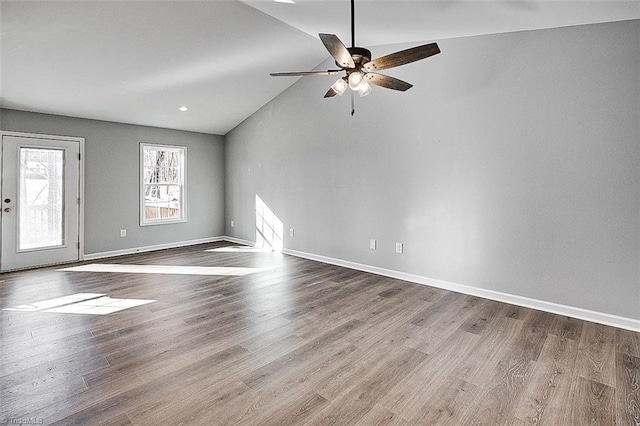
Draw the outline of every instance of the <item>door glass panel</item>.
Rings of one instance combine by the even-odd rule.
[[[23,251],[64,245],[64,228],[63,224],[64,206],[63,176],[64,172],[64,151],[59,149],[20,148],[19,199],[18,250]]]

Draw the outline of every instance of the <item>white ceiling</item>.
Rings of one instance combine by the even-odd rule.
[[[0,5],[1,25],[0,107],[218,134],[226,133],[295,82],[295,78],[272,78],[268,72],[311,70],[330,57],[317,37],[318,32],[335,33],[348,45],[350,41],[349,0],[296,0],[296,4],[277,3],[271,0],[147,1],[2,1]],[[640,0],[569,0],[448,0],[406,1],[356,0],[356,44],[367,47],[405,42],[431,42],[447,38],[614,21],[640,18]],[[183,104],[190,108],[187,113],[177,110]]]

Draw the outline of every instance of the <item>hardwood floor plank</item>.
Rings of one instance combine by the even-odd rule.
[[[488,324],[495,320],[500,316],[505,315],[506,305],[490,300],[486,300],[481,302],[480,306],[476,309],[474,314],[466,321],[459,326],[461,330],[474,334],[483,334]]]
[[[85,391],[86,396],[82,400],[74,399],[70,400],[72,407],[66,408],[73,413],[59,419],[59,421],[72,424],[83,423],[95,424],[112,417],[126,413],[131,417],[131,412],[137,412],[154,411],[160,406],[171,404],[178,397],[185,395],[196,394],[201,390],[211,386],[211,382],[217,383],[216,373],[220,374],[225,368],[233,364],[243,357],[246,352],[240,349],[233,351],[224,351],[199,360],[171,373],[149,381],[142,378],[132,386],[126,385],[120,388],[116,388],[109,382],[102,382],[98,385]],[[62,410],[51,417],[57,418],[62,415]],[[213,373],[213,377],[208,377],[208,372]]]
[[[300,326],[291,323],[287,321],[287,323],[270,329],[263,333],[250,337],[239,343],[240,346],[246,349],[250,352],[256,352],[271,346],[276,343],[286,339],[289,347],[302,346],[306,341],[295,334]]]
[[[557,316],[546,312],[530,310],[524,320],[522,330],[519,336],[511,350],[518,351],[518,356],[523,356],[533,361],[537,360],[542,350],[548,335],[556,321]]]
[[[613,388],[604,384],[578,376],[576,379],[576,384],[571,405],[572,408],[571,413],[570,424],[575,425],[615,425],[616,423],[614,392]]]
[[[387,410],[380,405],[375,405],[372,409],[365,414],[354,426],[408,426],[411,424],[399,416]]]
[[[241,345],[237,345],[246,351],[237,351],[241,355],[230,368],[226,369],[223,373],[218,372],[217,368],[212,368],[211,373],[216,372],[219,376],[219,380],[226,380],[235,376],[239,381],[239,375],[251,371],[277,359],[296,349],[306,343],[301,341],[297,336],[291,335],[260,349],[253,351],[248,351]],[[187,353],[183,356],[172,358],[159,362],[150,362],[145,366],[141,366],[135,371],[137,375],[146,381],[160,379],[178,373],[187,366],[201,362],[207,363],[212,355],[213,348],[208,349],[199,347]]]
[[[197,393],[181,393],[173,396],[173,400],[165,403],[158,401],[160,403],[146,407],[132,407],[127,413],[128,417],[137,425],[149,425],[168,424],[173,425],[206,424],[205,419],[213,419],[221,424],[232,410],[230,406],[238,409],[244,406],[242,402],[247,394],[253,391],[241,382],[231,381],[229,382],[218,382],[217,386],[210,386],[199,389]]]
[[[287,395],[284,399],[284,403],[273,406],[270,411],[264,413],[259,417],[247,423],[249,424],[263,426],[277,426],[298,425],[302,424],[328,404],[327,400],[318,394],[311,392],[306,392],[308,393]]]
[[[126,414],[122,414],[107,420],[101,423],[100,422],[100,426],[122,426],[131,425],[133,424]]]
[[[482,340],[481,336],[458,330],[441,343],[441,350],[434,350],[420,366],[410,375],[406,377],[395,386],[381,399],[380,404],[389,410],[407,419],[416,417],[426,402],[432,398],[435,391],[445,384],[448,377],[457,367],[461,363],[468,358],[468,353]]]
[[[391,358],[372,371],[360,381],[354,384],[344,393],[336,398],[313,418],[309,421],[308,425],[347,425],[357,422],[365,416],[388,391],[392,387],[406,376],[411,374],[413,370],[425,360],[426,355],[410,348],[398,348]]]
[[[32,417],[34,416],[46,419],[45,424],[50,424],[61,419],[69,416],[78,411],[82,407],[90,407],[100,403],[105,398],[139,386],[141,383],[136,375],[131,373],[112,376],[109,381],[102,383],[99,391],[95,392],[92,388],[76,393],[68,393],[63,389],[59,389],[53,395],[50,401],[42,402],[32,396],[17,407],[13,407],[21,414],[17,417]]]
[[[252,389],[258,389],[265,381],[284,370],[294,368],[298,365],[305,362],[310,356],[314,356],[317,351],[326,350],[328,346],[344,337],[350,332],[364,325],[360,320],[351,320],[342,324],[301,347],[265,365],[242,378],[243,382]]]
[[[32,408],[50,404],[56,401],[59,397],[56,391],[60,388],[72,393],[80,392],[86,389],[87,385],[83,378],[84,373],[109,366],[108,362],[103,356],[82,359],[71,357],[67,357],[54,362],[42,364],[35,367],[1,377],[0,400],[4,406],[21,406],[24,410],[28,405]],[[37,394],[37,399],[31,398]]]
[[[618,353],[631,355],[635,357],[640,357],[640,333],[628,330],[616,328],[615,331],[615,349]]]
[[[549,335],[546,340],[542,351],[534,368],[528,385],[524,395],[516,409],[516,416],[526,424],[533,424],[540,425],[545,424],[554,425],[554,419],[563,418],[563,411],[567,405],[566,401],[571,399],[571,387],[578,347],[578,343],[571,339],[563,338],[553,335]]]
[[[616,353],[616,414],[617,424],[640,425],[640,357],[636,357],[629,354]]]
[[[424,330],[408,322],[396,321],[390,321],[384,322],[384,325],[376,324],[369,324],[349,339],[351,343],[363,350],[372,350],[389,345],[410,347],[410,343]],[[403,316],[399,315],[400,319]]]
[[[580,320],[574,318],[557,315],[556,320],[554,324],[550,329],[549,333],[561,338],[565,338],[574,340],[579,341],[583,329],[584,321]]]
[[[206,377],[188,383],[180,388],[179,393],[174,395],[168,394],[164,403],[159,405],[137,406],[133,411],[129,411],[129,415],[133,420],[143,419],[143,424],[156,424],[162,421],[162,416],[166,414],[173,418],[173,412],[181,413],[185,418],[185,406],[190,417],[197,418],[209,416],[213,413],[224,413],[230,419],[234,416],[240,416],[245,412],[252,412],[246,407],[253,407],[258,401],[262,406],[264,398],[237,379],[248,371],[252,371],[277,358],[296,349],[298,344],[295,335],[274,343],[253,353],[246,354],[230,363],[212,364],[207,357],[198,362],[211,365]],[[153,382],[161,382],[168,377],[180,377],[180,370],[174,367],[157,373],[153,376]],[[220,403],[208,408],[199,407],[206,399],[201,399],[192,395],[209,395],[216,395]],[[232,398],[226,391],[228,387],[227,382],[232,385],[239,384],[238,394]],[[189,366],[188,374],[193,370]]]
[[[315,399],[318,403],[314,408],[314,412],[325,406],[327,399],[312,388],[309,384],[313,377],[318,374],[322,374],[325,370],[330,369],[335,363],[357,351],[352,345],[319,354],[313,359],[296,369],[283,371],[259,389],[254,389],[243,398],[238,406],[234,406],[226,413],[227,417],[223,420],[223,424],[248,424],[259,423],[258,419],[271,416],[278,412],[282,412],[282,406],[288,404],[289,400],[296,399],[301,395],[319,396],[323,400]],[[294,417],[295,413],[287,413],[285,417]]]
[[[87,347],[92,338],[90,333],[85,332],[79,335],[75,335],[69,338],[51,342],[43,342],[38,339],[28,338],[24,340],[33,344],[35,348],[31,349],[25,344],[23,349],[17,352],[12,351],[8,353],[0,355],[0,377],[5,377],[27,370],[33,370],[45,364],[56,364],[58,360],[64,359],[68,362],[81,362],[84,360],[94,358],[96,354],[82,354],[83,350]]]
[[[352,385],[368,375],[391,357],[394,350],[399,350],[398,345],[390,341],[380,342],[380,345],[364,350],[354,346],[348,346],[356,349],[351,351],[343,351],[342,356],[333,360],[325,365],[319,364],[312,374],[305,378],[306,385],[330,401],[337,399],[349,389]]]
[[[584,329],[581,337],[577,360],[576,358],[577,369],[582,377],[588,379],[613,387],[615,387],[615,364],[614,329],[611,327],[594,323],[585,323]]]
[[[512,358],[508,356],[500,361],[495,369],[495,374],[483,388],[475,402],[467,412],[461,424],[484,424],[488,425],[507,424],[515,417],[516,407],[526,388],[534,365],[534,361],[522,358]]]
[[[554,321],[554,316],[545,312],[535,311],[529,311],[518,334],[509,344],[495,368],[492,377],[480,384],[483,390],[473,406],[466,415],[463,423],[473,422],[479,424],[506,424],[513,421],[517,416],[517,408],[522,399],[526,397],[525,392],[530,382],[533,370],[548,336],[548,332]]]
[[[509,318],[516,319],[524,319],[528,311],[528,309],[520,306],[512,305],[508,305],[505,311],[505,316]]]
[[[494,370],[499,361],[507,354],[510,353],[511,349],[521,338],[521,334],[523,331],[523,321],[519,320],[515,320],[504,316],[504,320],[490,325],[490,329],[479,339],[476,344],[466,350],[465,355],[456,364],[451,367],[451,374],[455,376],[479,387],[484,386],[491,378],[494,374]]]
[[[407,345],[417,350],[430,354],[440,346],[442,342],[450,336],[472,315],[476,312],[478,306],[483,300],[473,296],[464,296],[449,305],[449,309],[439,313],[428,323],[423,323],[419,326],[420,331]]]
[[[27,414],[35,412],[41,407],[53,404],[61,400],[58,390],[62,389],[72,394],[79,393],[88,389],[81,376],[74,375],[68,376],[55,375],[50,377],[46,376],[33,380],[18,384],[20,385],[3,388],[0,394],[0,399],[2,402],[2,418],[13,418],[18,419],[32,416]]]
[[[325,399],[310,391],[305,385],[306,375],[313,374],[313,369],[318,367],[318,363],[308,363],[306,371],[300,370],[291,370],[274,378],[260,390],[253,390],[240,381],[244,389],[241,394],[236,395],[233,399],[225,398],[223,403],[213,405],[208,409],[197,408],[197,400],[193,411],[196,413],[184,422],[190,422],[206,424],[208,419],[215,418],[219,424],[231,425],[236,424],[253,424],[264,420],[268,417],[274,417],[273,421],[286,418],[303,418],[325,405]],[[164,414],[159,413],[155,410],[148,410],[142,418],[144,423],[154,424],[162,420]],[[327,355],[325,362],[329,365],[349,352],[349,347]],[[302,394],[309,395],[311,405],[305,402],[298,409],[296,404],[291,404],[291,399],[298,400]],[[219,392],[219,382],[212,382],[211,386],[202,390],[198,390],[197,394],[205,394],[209,392]],[[180,402],[169,406],[184,407],[184,403]],[[235,372],[227,377],[236,377],[240,372]],[[288,406],[287,410],[283,410],[284,406]],[[168,407],[168,411],[175,410]],[[298,412],[304,408],[303,412]]]
[[[448,377],[445,382],[434,394],[432,399],[428,400],[415,416],[411,420],[411,424],[418,425],[457,425],[461,424],[466,414],[472,406],[475,400],[479,395],[480,389],[476,386],[455,377]]]
[[[355,316],[370,324],[380,324],[385,323],[389,320],[396,321],[404,321],[407,316],[413,317],[415,314],[426,306],[433,303],[426,301],[420,296],[421,292],[419,287],[415,287],[405,293],[401,293],[394,297],[390,297],[382,300],[376,300],[376,303],[368,303],[360,305],[351,305],[351,309],[357,309]]]
[[[451,292],[446,294],[418,313],[410,320],[411,323],[418,326],[426,326],[435,322],[442,316],[448,312],[451,306],[459,306],[465,303],[463,295]]]

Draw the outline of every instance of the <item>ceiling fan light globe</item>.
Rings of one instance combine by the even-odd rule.
[[[339,78],[331,87],[336,93],[337,95],[342,96],[343,94],[346,90],[348,86],[347,82],[342,78]]]
[[[361,98],[362,97],[367,96],[370,92],[371,94],[372,89],[371,85],[365,81],[363,81],[358,90],[358,92]]]
[[[359,90],[363,83],[365,83],[364,80],[362,73],[358,71],[357,71],[350,73],[348,78],[349,86],[352,90],[357,91]]]

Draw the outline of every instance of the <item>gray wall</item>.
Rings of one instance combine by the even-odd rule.
[[[85,253],[90,254],[221,236],[224,232],[224,141],[222,136],[172,130],[52,115],[1,109],[0,114],[0,126],[2,130],[85,137]],[[188,222],[184,223],[139,227],[139,148],[140,142],[183,145],[187,147],[187,208]],[[120,238],[119,229],[127,229],[127,238]]]
[[[285,239],[286,248],[640,320],[640,21],[633,21],[438,41],[443,53],[423,61],[386,72],[416,85],[405,94],[375,87],[369,98],[357,99],[357,115],[349,117],[349,97],[321,99],[334,78],[320,77],[302,79],[226,136],[226,235],[255,240],[254,198],[257,193],[284,223],[285,229],[295,227],[295,237]],[[410,45],[373,48],[376,57]],[[394,242],[404,242],[405,254],[394,254]],[[378,251],[368,250],[369,238],[378,239]]]

